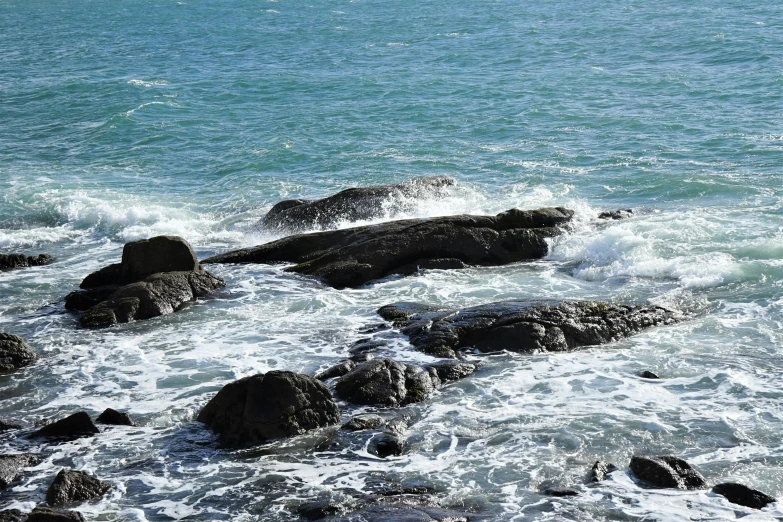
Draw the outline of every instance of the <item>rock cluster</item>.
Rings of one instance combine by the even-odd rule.
[[[41,254],[37,256],[26,256],[22,254],[0,254],[0,271],[13,269],[47,265],[51,263],[53,259],[49,254]]]
[[[121,263],[110,265],[87,276],[80,285],[81,291],[73,292],[66,297],[66,309],[83,311],[80,321],[83,326],[98,327],[150,318],[172,313],[177,310],[185,303],[204,296],[225,285],[223,280],[202,269],[190,245],[184,239],[174,236],[158,236],[150,239],[127,243],[124,248]]]
[[[293,199],[280,201],[272,207],[260,223],[264,228],[288,232],[300,232],[308,230],[324,230],[334,228],[341,223],[346,223],[369,220],[397,213],[405,209],[410,199],[434,198],[446,195],[446,188],[454,184],[455,179],[445,176],[431,176],[411,179],[398,184],[353,188],[347,189],[325,198],[316,200]]]
[[[480,216],[466,215],[424,219],[409,219],[347,229],[296,235],[256,247],[230,252],[205,259],[202,263],[264,263],[287,262],[298,263],[286,271],[315,277],[336,288],[356,287],[392,275],[408,275],[425,268],[451,269],[471,266],[495,266],[544,257],[548,251],[547,239],[560,234],[563,226],[571,220],[573,211],[563,208],[546,208],[532,211],[513,209],[494,216]]]

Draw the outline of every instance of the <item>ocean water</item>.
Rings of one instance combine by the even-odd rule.
[[[60,467],[84,469],[117,486],[102,502],[78,506],[90,521],[295,521],[292,505],[321,496],[366,494],[378,483],[428,483],[444,506],[468,506],[495,520],[780,520],[783,507],[748,510],[710,493],[643,489],[625,471],[633,453],[677,454],[698,468],[712,484],[733,479],[776,496],[783,496],[783,6],[772,2],[568,2],[340,0],[299,3],[282,0],[144,1],[0,0],[0,251],[55,255],[51,266],[0,273],[0,329],[21,335],[41,354],[37,364],[0,379],[0,418],[33,423],[83,409],[95,415],[107,407],[129,411],[140,425],[52,447],[0,435],[1,451],[42,451],[46,458],[17,485],[0,493],[0,507],[33,508]],[[675,326],[653,329],[624,341],[567,354],[483,356],[478,373],[409,408],[416,418],[407,455],[381,460],[366,452],[367,433],[337,447],[326,444],[328,430],[243,451],[223,451],[193,417],[223,384],[240,377],[279,368],[312,374],[342,359],[379,306],[402,299],[457,307],[520,297],[599,299],[615,302],[653,302],[687,311],[692,318]],[[552,242],[550,255],[541,261],[494,268],[430,271],[341,292],[273,266],[211,266],[227,282],[226,289],[171,316],[100,330],[83,330],[61,301],[90,272],[119,259],[124,242],[161,234],[181,235],[203,256],[275,239],[254,225],[275,202],[290,197],[322,197],[341,189],[438,174],[458,180],[445,199],[406,202],[405,211],[378,220],[561,205],[576,209],[574,230]],[[577,484],[598,458],[621,467],[610,479],[567,500],[540,495],[544,486]],[[610,223],[596,219],[602,209],[637,208],[634,218]],[[402,345],[392,355],[405,362],[431,359]],[[635,375],[649,369],[666,378],[651,382]],[[370,409],[343,406],[343,417]]]

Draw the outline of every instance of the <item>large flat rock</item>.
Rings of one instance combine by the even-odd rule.
[[[549,351],[566,351],[584,346],[597,345],[619,340],[653,326],[671,324],[679,320],[681,314],[655,305],[621,305],[590,301],[510,300],[461,309],[439,309],[414,303],[398,303],[382,307],[377,313],[398,326],[415,348],[426,353],[453,358],[457,351],[475,349],[483,352],[508,351],[533,353]]]
[[[266,263],[287,262],[298,263],[287,271],[319,278],[335,288],[355,287],[392,275],[409,275],[423,268],[453,269],[469,266],[497,266],[525,260],[540,259],[548,253],[547,239],[560,234],[563,226],[571,220],[574,211],[563,208],[544,208],[530,211],[512,209],[494,216],[480,216],[464,215],[425,219],[400,220],[375,225],[292,236],[256,247],[229,252],[206,259],[201,263]]]

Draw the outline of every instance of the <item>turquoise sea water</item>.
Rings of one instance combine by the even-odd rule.
[[[711,483],[731,479],[783,496],[783,391],[783,5],[740,2],[387,2],[185,1],[127,2],[0,0],[0,252],[51,253],[58,260],[50,266],[0,274],[0,329],[24,336],[42,355],[37,364],[0,380],[0,416],[31,423],[83,409],[96,414],[108,406],[131,411],[141,428],[44,448],[47,458],[23,483],[0,494],[0,507],[33,508],[60,466],[85,469],[117,484],[110,498],[78,509],[94,520],[292,520],[290,505],[325,494],[366,492],[374,479],[437,483],[443,505],[471,505],[496,520],[725,520],[751,513],[707,492],[675,493],[641,489],[624,473],[574,499],[549,499],[537,491],[551,482],[576,483],[599,457],[625,467],[633,452],[674,453],[698,467]],[[414,410],[421,420],[411,428],[412,452],[388,461],[374,459],[360,445],[323,450],[315,435],[243,452],[222,452],[192,419],[219,387],[238,377],[276,368],[311,373],[340,360],[379,306],[400,299],[461,306],[514,297],[590,298],[634,302],[649,300],[693,312],[693,320],[607,346],[570,354],[487,357],[478,375],[449,387]],[[553,243],[550,256],[539,263],[421,274],[340,292],[266,266],[215,267],[229,285],[218,297],[163,318],[101,331],[81,331],[60,301],[89,272],[118,259],[124,242],[164,233],[184,236],[202,256],[273,239],[253,225],[280,198],[323,196],[347,187],[392,182],[434,173],[450,175],[459,182],[444,200],[411,202],[403,216],[494,213],[513,207],[568,206],[577,210],[577,228]],[[605,224],[595,218],[602,209],[637,208],[633,219]],[[31,448],[7,433],[0,440],[4,452]],[[634,373],[648,368],[665,376],[662,382],[641,381]],[[774,506],[745,520],[770,520],[783,514]],[[407,349],[393,355],[402,362],[427,359]]]

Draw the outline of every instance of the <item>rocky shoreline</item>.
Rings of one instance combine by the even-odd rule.
[[[527,355],[548,352],[568,352],[621,340],[650,328],[671,325],[688,318],[684,312],[653,305],[521,298],[462,308],[433,307],[425,303],[397,302],[376,310],[383,323],[374,328],[372,337],[362,340],[348,350],[350,357],[311,376],[279,369],[248,376],[226,384],[202,407],[195,420],[215,434],[219,448],[248,448],[314,431],[324,433],[325,444],[352,447],[361,439],[369,454],[384,460],[412,452],[406,433],[417,420],[405,407],[437,399],[438,390],[481,372],[481,363],[470,356],[503,352]],[[546,257],[549,240],[567,231],[574,213],[567,208],[512,209],[494,216],[460,216],[392,221],[376,225],[330,230],[341,222],[367,220],[378,216],[378,202],[392,195],[434,197],[455,181],[445,177],[416,179],[402,184],[350,190],[316,201],[290,200],[277,203],[262,222],[262,226],[291,231],[321,229],[325,231],[290,236],[267,244],[213,256],[199,262],[191,246],[181,237],[159,236],[125,244],[121,261],[86,276],[78,289],[65,297],[64,308],[77,314],[83,328],[112,327],[174,313],[190,302],[208,297],[225,286],[224,280],[203,269],[201,264],[296,263],[284,271],[315,278],[336,289],[356,288],[393,276],[406,276],[423,269],[453,269],[498,266]],[[291,514],[307,520],[442,521],[489,520],[480,510],[442,504],[436,494],[425,487],[390,490],[370,496],[322,499],[291,506]],[[622,468],[600,461],[587,471],[584,484],[562,484],[541,489],[541,495],[562,498],[577,496],[616,473],[627,473],[640,487],[680,490],[707,490],[710,480],[677,456],[636,454]],[[26,515],[17,510],[0,511],[0,521],[84,521],[79,511],[65,509],[105,497],[116,485],[78,470],[62,469],[53,479],[41,504]],[[107,408],[94,422],[88,412],[77,412],[40,427],[26,427],[11,421],[0,422],[0,431],[38,442],[42,448],[87,437],[101,437],[99,425],[134,427],[130,414]],[[20,337],[0,332],[0,372],[33,371],[39,354]],[[43,457],[38,453],[0,454],[0,491],[13,486]],[[760,510],[776,499],[739,483],[715,483],[711,491],[738,505]],[[413,365],[374,355],[394,336],[403,336],[412,350],[445,360]],[[1,256],[2,268],[46,265],[52,259]],[[633,209],[603,212],[601,219],[625,219],[634,216]],[[648,370],[642,378],[659,378]]]

